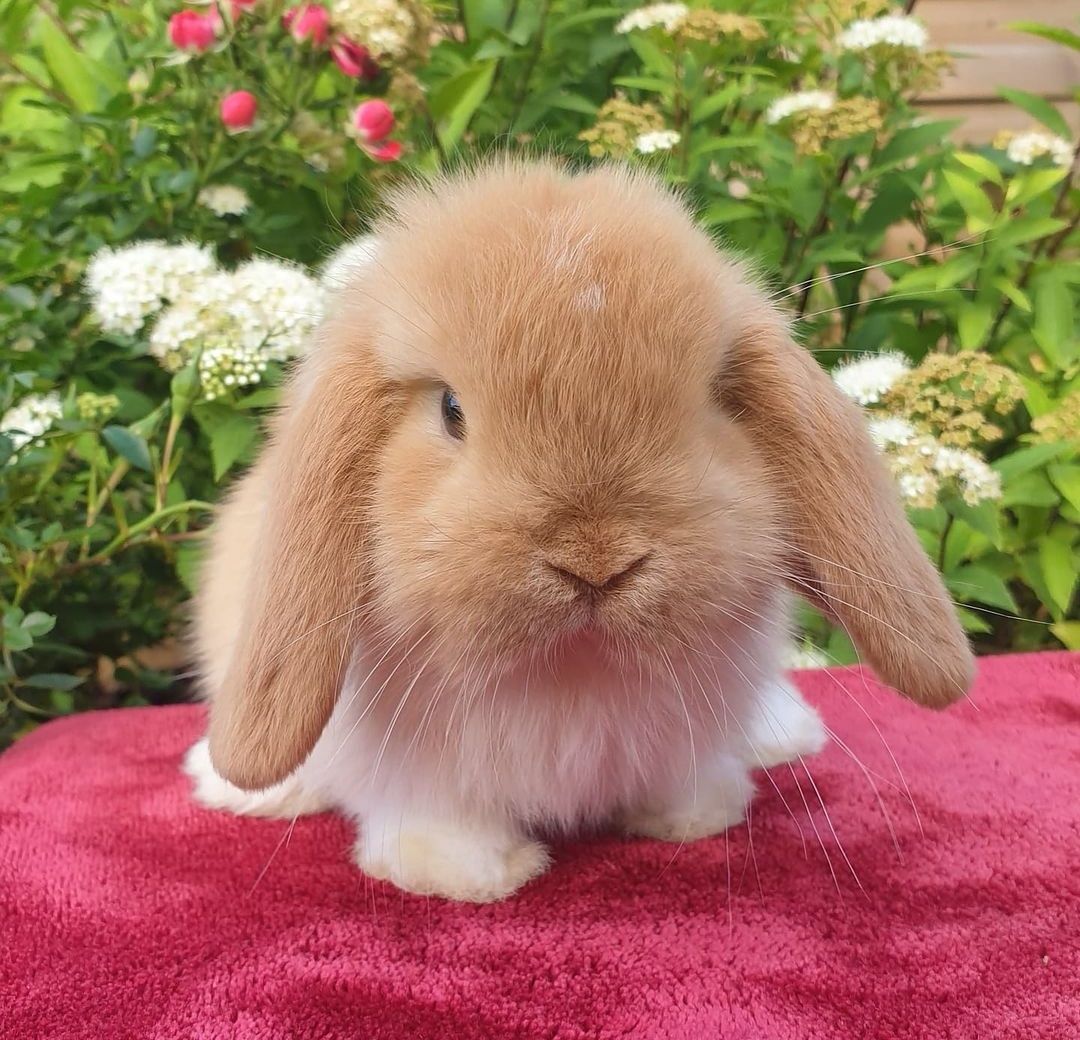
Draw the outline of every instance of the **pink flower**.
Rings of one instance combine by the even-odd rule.
[[[391,162],[395,161],[401,157],[403,150],[401,142],[393,140],[388,140],[379,144],[367,147],[365,147],[365,152],[378,162]]]
[[[237,20],[244,11],[251,10],[255,5],[258,0],[230,0],[230,9],[233,20]]]
[[[190,10],[183,10],[173,14],[169,21],[168,29],[169,37],[174,46],[183,51],[191,53],[200,53],[206,51],[214,42],[216,35],[216,18]]]
[[[379,67],[366,48],[343,36],[339,36],[333,42],[330,48],[331,56],[341,71],[347,76],[368,80],[376,78],[379,73]]]
[[[256,117],[258,105],[255,96],[250,92],[241,90],[232,92],[223,97],[220,106],[220,116],[223,123],[227,128],[234,131],[247,129],[252,125]]]
[[[364,102],[357,106],[353,114],[353,124],[360,140],[365,145],[376,144],[389,136],[395,126],[395,118],[391,109],[385,101],[376,99]]]
[[[326,43],[329,32],[329,11],[321,4],[303,4],[284,11],[281,22],[297,42],[311,41],[320,46]]]

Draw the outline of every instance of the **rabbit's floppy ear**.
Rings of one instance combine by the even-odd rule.
[[[240,633],[224,682],[212,698],[209,731],[211,757],[219,774],[243,789],[259,789],[283,779],[300,764],[313,747],[332,710],[350,657],[349,634],[367,597],[370,499],[384,437],[393,426],[397,403],[393,387],[380,378],[375,357],[368,347],[352,342],[343,350],[333,339],[354,340],[345,329],[323,331],[328,341],[300,373],[259,466],[268,482],[265,513],[253,547],[254,563]]]
[[[892,480],[870,439],[860,410],[839,391],[807,350],[796,345],[778,320],[747,331],[726,355],[717,386],[725,409],[752,432],[784,511],[785,537],[791,548],[790,565],[794,587],[820,602],[845,626],[861,655],[884,681],[918,704],[942,708],[965,694],[973,675],[973,661],[967,641],[941,581],[907,521]]]

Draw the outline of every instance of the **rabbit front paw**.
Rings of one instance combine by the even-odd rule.
[[[685,843],[716,835],[744,821],[754,789],[747,767],[735,756],[721,755],[708,765],[695,780],[690,778],[676,789],[653,797],[645,804],[622,812],[618,822],[627,833],[674,843]]]
[[[504,899],[548,867],[549,857],[545,846],[507,830],[455,822],[451,823],[389,813],[373,814],[363,821],[354,852],[356,863],[370,877],[391,882],[399,888],[415,894],[439,896],[450,900],[483,903]]]

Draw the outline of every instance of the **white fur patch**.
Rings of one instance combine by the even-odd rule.
[[[391,882],[401,889],[421,895],[434,895],[455,900],[482,903],[505,898],[546,869],[550,859],[544,846],[516,835],[512,831],[420,817],[383,808],[372,813],[363,821],[355,849],[356,862],[369,877]]]
[[[784,681],[777,681],[764,687],[757,701],[747,729],[751,749],[746,761],[752,766],[766,768],[820,752],[827,742],[827,732],[821,717],[813,707],[809,705],[794,686]]]
[[[241,815],[291,819],[297,816],[325,811],[329,808],[318,796],[303,789],[295,777],[291,777],[265,790],[252,792],[242,790],[221,777],[214,768],[210,758],[208,740],[203,738],[190,748],[183,762],[183,769],[193,781],[193,798],[206,808],[226,811]]]

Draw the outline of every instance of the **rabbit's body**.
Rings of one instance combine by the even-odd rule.
[[[221,512],[197,605],[196,640],[211,708],[209,742],[194,747],[187,764],[205,804],[268,816],[337,808],[359,822],[357,860],[366,872],[410,890],[478,901],[507,895],[547,863],[537,835],[608,824],[677,842],[714,834],[743,818],[754,769],[819,749],[825,737],[819,718],[779,676],[788,585],[832,609],[882,676],[921,702],[941,706],[962,693],[970,677],[970,655],[942,587],[910,529],[856,411],[788,334],[783,320],[738,264],[719,256],[674,199],[646,179],[612,169],[580,174],[510,164],[404,195],[379,231],[377,253],[345,278],[318,341],[293,380],[266,451]]]
[[[609,826],[678,843],[706,837],[742,821],[753,790],[750,771],[821,750],[826,734],[818,716],[778,674],[784,603],[779,594],[712,633],[709,658],[690,671],[674,657],[668,667],[644,669],[629,655],[621,668],[585,636],[512,673],[483,676],[443,672],[432,665],[422,637],[410,632],[367,650],[359,640],[332,715],[306,762],[293,775],[263,791],[245,792],[214,772],[205,739],[194,747],[185,762],[200,803],[241,814],[285,818],[329,809],[358,822],[357,862],[369,875],[387,878],[404,889],[478,901],[503,897],[541,870],[548,859],[536,836]],[[240,483],[218,528],[202,592],[199,644],[208,650],[205,671],[210,684],[224,680],[214,669],[238,638],[250,548],[269,503],[267,475],[257,467]]]

